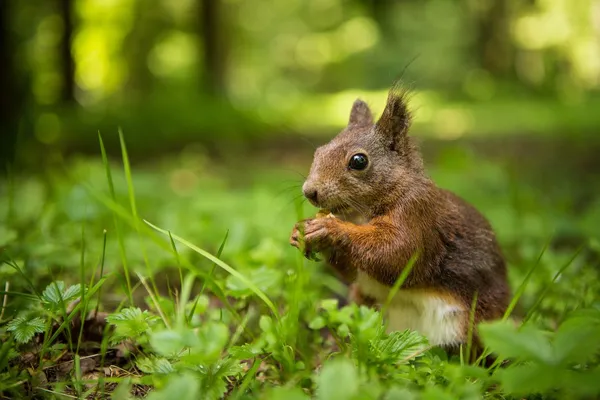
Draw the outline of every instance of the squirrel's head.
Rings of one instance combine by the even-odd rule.
[[[385,108],[379,120],[375,124],[371,111],[366,103],[358,99],[353,103],[347,127],[331,141],[316,150],[309,174],[303,186],[304,195],[315,206],[331,210],[334,214],[348,212],[375,213],[393,203],[410,189],[412,185],[424,179],[422,160],[408,135],[411,119],[406,97],[407,92],[397,85],[390,90]]]

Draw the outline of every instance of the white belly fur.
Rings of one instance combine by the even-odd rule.
[[[440,293],[430,292],[421,290],[401,289],[393,298],[387,311],[388,332],[395,331],[402,331],[408,329],[414,330],[427,337],[431,345],[444,345],[449,346],[465,342],[465,328],[468,321],[468,310],[457,301],[453,301],[451,297],[445,296]],[[390,288],[378,282],[360,270],[357,277],[357,282],[362,293],[375,299],[382,304],[387,300]]]

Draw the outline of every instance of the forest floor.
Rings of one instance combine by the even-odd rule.
[[[478,207],[491,220],[506,255],[520,328],[506,321],[480,327],[487,349],[512,362],[507,366],[468,365],[462,357],[449,357],[415,332],[384,333],[380,312],[338,303],[347,290],[322,263],[306,261],[287,241],[294,222],[317,211],[300,199],[300,186],[311,161],[312,146],[306,142],[260,143],[240,153],[188,146],[169,156],[148,157],[131,165],[126,154],[109,162],[98,156],[76,155],[42,172],[19,174],[2,183],[0,238],[2,309],[0,316],[0,395],[6,398],[147,398],[216,399],[224,396],[235,399],[437,399],[522,398],[538,394],[545,398],[588,398],[600,395],[600,229],[599,144],[594,141],[540,137],[510,139],[503,137],[423,142],[429,174],[439,185],[451,189]],[[117,155],[120,147],[110,147],[109,152]]]

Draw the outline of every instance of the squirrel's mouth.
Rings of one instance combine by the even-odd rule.
[[[348,208],[343,205],[339,204],[320,204],[319,207],[323,209],[325,209],[336,215],[341,214],[348,210]]]
[[[331,213],[336,214],[336,215],[341,213],[344,211],[344,207],[338,206],[335,206],[331,207],[323,207],[330,211]]]

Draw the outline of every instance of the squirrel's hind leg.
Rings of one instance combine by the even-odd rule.
[[[355,282],[349,285],[348,301],[355,303],[359,305],[365,305],[369,307],[374,307],[377,303],[375,299],[362,293],[358,284]]]

